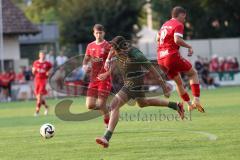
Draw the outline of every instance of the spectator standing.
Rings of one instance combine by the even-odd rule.
[[[59,56],[58,54],[57,58],[56,56],[56,61],[57,67],[65,63],[68,59],[63,53],[62,51]]]

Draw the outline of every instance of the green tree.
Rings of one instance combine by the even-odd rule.
[[[117,35],[122,35],[128,37],[126,38],[131,38],[134,34],[133,25],[138,23],[138,16],[145,2],[144,0],[130,0],[132,1],[124,0],[118,0],[114,1],[110,0],[93,0],[89,1],[81,0],[72,0],[64,2],[60,11],[61,23],[61,32],[63,37],[64,37],[63,41],[67,43],[85,43],[93,40],[92,32],[92,28],[95,23],[100,23],[104,25],[106,29],[107,33],[107,40]]]
[[[192,39],[199,38],[211,38],[234,37],[240,37],[240,22],[239,24],[240,16],[240,11],[239,9],[240,5],[240,1],[236,0],[217,0],[219,1],[211,0],[152,0],[153,6],[153,10],[158,13],[156,18],[161,24],[165,21],[170,18],[170,13],[172,8],[177,5],[183,6],[187,10],[188,14],[187,20],[185,24],[185,30],[186,28],[185,36]]]
[[[55,21],[57,21],[59,17],[58,16],[58,8],[60,7],[61,3],[62,0],[32,0],[32,4],[29,6],[24,7],[24,10],[26,15],[32,22],[37,23],[43,23],[41,22],[47,23]]]

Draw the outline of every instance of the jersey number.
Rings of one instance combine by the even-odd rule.
[[[164,40],[167,34],[167,29],[162,29],[160,35],[160,44],[161,46],[164,42]]]

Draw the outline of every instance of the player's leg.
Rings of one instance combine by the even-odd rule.
[[[98,84],[97,84],[90,82],[88,87],[86,101],[86,107],[90,110],[99,110],[99,107],[97,106],[96,105],[97,100],[98,96]]]
[[[89,110],[98,110],[100,111],[103,116],[104,114],[104,123],[107,124],[109,120],[109,116],[108,112],[106,108],[106,98],[104,96],[100,96],[97,94],[100,94],[98,90],[98,84],[96,85],[90,83],[88,88],[86,100],[86,105]],[[105,116],[106,114],[106,118]]]
[[[199,82],[198,75],[195,69],[191,68],[189,71],[185,72],[188,75],[191,88],[192,93],[194,97],[193,102],[193,106],[197,108],[199,112],[205,112],[204,109],[200,103],[200,86]]]
[[[40,88],[40,84],[36,79],[34,82],[34,88],[35,86],[34,91],[36,98],[36,104],[34,116],[38,116],[39,114],[39,113],[41,106],[41,101]]]
[[[188,108],[190,109],[197,108],[199,112],[204,112],[204,110],[200,103],[199,99],[200,95],[200,88],[199,81],[197,73],[193,68],[190,62],[182,57],[180,55],[175,61],[175,63],[173,65],[174,68],[177,68],[173,71],[177,71],[179,73],[183,72],[188,75],[190,82],[192,93],[194,97],[194,99],[192,105],[193,107]]]
[[[98,106],[97,108],[96,106],[97,98],[96,97],[88,96],[86,98],[86,107],[90,110],[99,110]]]
[[[109,124],[107,129],[103,137],[100,137],[96,138],[96,142],[101,145],[105,148],[107,148],[109,144],[109,142],[111,138],[115,128],[118,122],[120,113],[120,107],[122,107],[129,99],[127,94],[120,90],[117,94],[113,99],[111,103],[111,111]]]
[[[108,126],[109,120],[110,119],[109,114],[109,106],[107,106],[107,100],[111,90],[111,85],[110,81],[105,81],[101,83],[99,83],[98,88],[98,95],[97,104],[100,109],[101,112],[104,116],[104,122],[106,126]]]
[[[159,107],[167,107],[172,109],[178,112],[179,115],[181,119],[184,119],[184,113],[183,104],[181,103],[171,102],[165,99],[153,98],[137,98],[137,102],[139,106],[139,107],[143,108],[144,107],[154,106]]]
[[[39,86],[40,102],[45,108],[44,115],[47,115],[48,113],[48,108],[49,108],[47,104],[46,103],[45,95],[47,95],[46,84],[47,86],[47,79],[41,79],[43,80],[39,81],[40,85]]]
[[[99,97],[97,100],[97,106],[99,107],[100,111],[104,117],[104,122],[106,126],[108,126],[110,118],[109,114],[109,110],[106,103],[107,103],[107,98],[105,97]]]
[[[174,80],[176,84],[176,89],[179,96],[182,100],[188,104],[188,108],[191,108],[192,104],[191,103],[190,98],[188,94],[183,85],[183,83],[180,75],[180,71],[183,71],[188,70],[191,68],[191,64],[189,63],[185,63],[185,59],[184,61],[182,57],[181,57],[179,53],[175,53],[177,54],[173,54],[167,57],[166,58],[159,61],[159,64],[166,74],[167,74],[168,78]]]
[[[41,94],[36,94],[36,106],[34,116],[39,116],[39,114],[41,106]]]
[[[97,98],[98,94],[98,93],[97,89],[95,89],[91,88],[93,89],[88,89],[88,91],[87,95],[88,95],[86,99],[86,105],[89,110],[98,110],[100,111],[103,116],[104,114],[104,122],[106,125],[106,127],[109,121],[109,114],[107,109],[106,104],[107,99],[104,97]]]
[[[175,81],[176,85],[176,89],[178,94],[184,102],[186,102],[188,106],[188,110],[191,111],[193,108],[193,106],[190,99],[189,95],[183,85],[183,83],[180,75],[179,73],[172,79]]]
[[[89,96],[86,99],[86,105],[89,110],[99,110],[102,115],[104,115],[104,122],[106,126],[108,125],[109,121],[109,112],[106,108],[106,99],[102,98],[97,98]]]
[[[41,97],[41,104],[44,105],[45,108],[44,115],[48,115],[49,106],[47,105],[45,96],[43,94]]]

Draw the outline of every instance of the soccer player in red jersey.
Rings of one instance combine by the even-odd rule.
[[[95,24],[93,28],[93,34],[96,40],[88,44],[83,62],[83,67],[82,67],[85,72],[91,70],[90,77],[90,82],[88,88],[86,101],[86,105],[88,109],[95,110],[100,110],[100,111],[104,116],[104,122],[107,127],[109,120],[109,112],[106,105],[107,99],[111,90],[111,87],[110,72],[105,70],[104,67],[105,62],[108,56],[111,46],[104,38],[105,33],[103,25],[99,24]]]
[[[200,102],[200,89],[198,76],[196,70],[192,66],[190,62],[182,57],[179,52],[180,45],[182,47],[188,48],[188,56],[192,56],[193,52],[192,46],[188,44],[183,40],[184,24],[186,16],[186,10],[179,6],[172,8],[172,19],[171,19],[164,23],[159,32],[158,37],[158,63],[168,76],[169,79],[173,79],[176,83],[178,93],[185,102],[187,102],[189,111],[194,110],[192,109],[197,108],[201,112],[205,112]],[[182,81],[180,74],[183,72],[189,77],[192,93],[194,97],[192,103],[188,94],[183,86]]]
[[[48,113],[48,106],[46,103],[45,97],[44,97],[47,93],[46,87],[47,83],[47,81],[50,70],[52,67],[51,63],[47,61],[45,61],[45,53],[42,51],[40,51],[39,54],[39,59],[33,62],[32,72],[35,77],[34,78],[34,86],[35,90],[34,90],[37,101],[36,107],[36,111],[34,115],[37,116],[39,115],[39,113],[41,105],[43,105],[45,106],[45,110],[44,114],[47,115]]]

